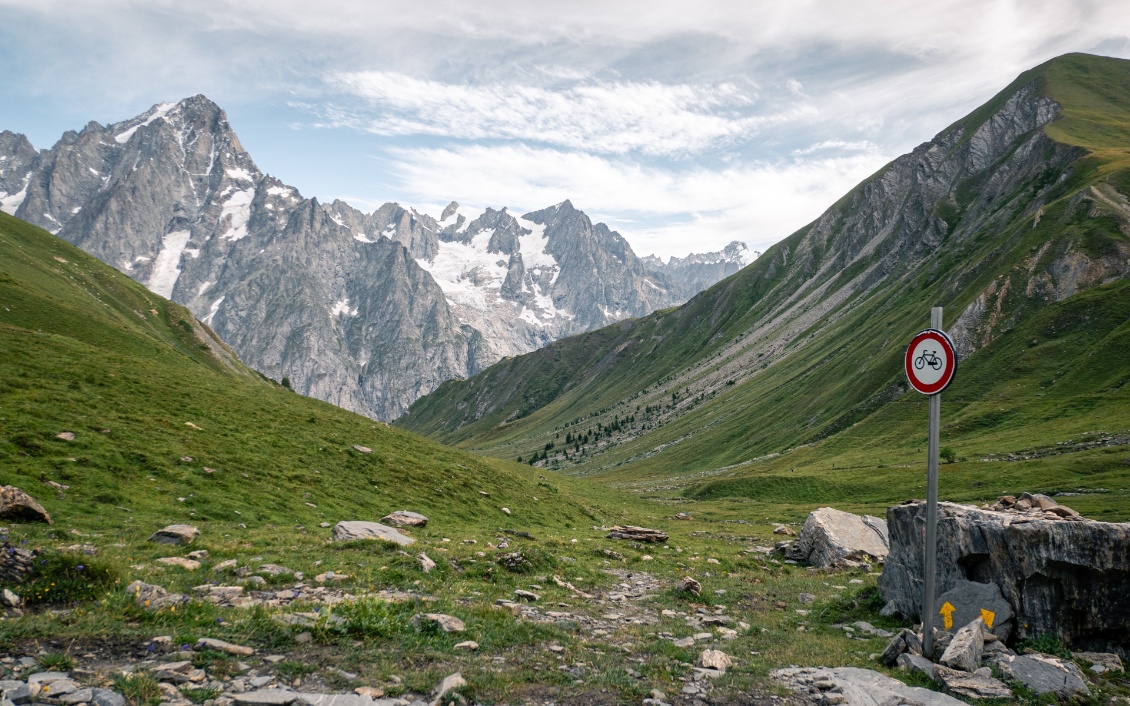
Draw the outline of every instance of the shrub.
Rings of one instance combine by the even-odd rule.
[[[953,448],[949,447],[944,447],[939,452],[940,458],[947,463],[954,463],[957,459],[957,455]]]

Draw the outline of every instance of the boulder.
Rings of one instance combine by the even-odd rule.
[[[249,656],[255,653],[254,648],[234,644],[214,638],[201,638],[195,644],[195,650],[212,650],[238,656]]]
[[[437,567],[436,563],[423,552],[418,555],[417,558],[421,565],[421,569],[426,574]]]
[[[383,523],[394,526],[401,527],[424,527],[428,522],[428,518],[421,514],[402,510],[398,510],[387,515],[379,520]]]
[[[150,536],[149,541],[157,543],[168,544],[188,544],[192,542],[200,535],[200,531],[196,528],[192,526],[183,524],[168,525]]]
[[[732,658],[720,650],[706,649],[700,655],[698,661],[699,666],[705,669],[713,669],[723,674],[733,663]]]
[[[0,544],[0,582],[15,584],[21,583],[25,577],[32,573],[36,564],[37,552],[25,550],[6,541]]]
[[[898,668],[922,675],[932,680],[934,679],[934,664],[923,656],[907,652],[899,655],[896,661]]]
[[[984,646],[983,632],[985,624],[980,617],[960,629],[946,648],[939,661],[942,665],[970,673],[974,672],[979,668]]]
[[[934,603],[935,624],[945,627],[947,613],[949,617],[948,622],[953,626],[966,625],[979,617],[985,623],[986,631],[1003,640],[1007,640],[1011,634],[1014,621],[1012,608],[1002,595],[999,587],[994,583],[981,583],[959,579],[952,588],[940,595]]]
[[[1083,678],[1082,672],[1073,664],[1061,661],[1045,655],[1021,655],[1019,656],[1002,656],[993,662],[1005,678],[1022,684],[1039,695],[1052,693],[1061,698],[1070,698],[1076,696],[1089,696],[1090,692]]]
[[[981,674],[974,674],[948,668],[942,665],[935,665],[933,670],[934,680],[940,683],[950,692],[956,695],[974,699],[998,698],[1011,699],[1012,695],[1011,689],[1002,682],[992,677]]]
[[[1083,519],[1065,520],[1050,514],[989,510],[949,503],[938,503],[938,557],[936,584],[939,594],[945,594],[963,581],[996,585],[1014,612],[1016,638],[1051,636],[1079,648],[1110,651],[1125,642],[1125,628],[1130,619],[1130,523],[1107,523]],[[922,593],[922,547],[925,530],[925,502],[912,502],[888,508],[891,550],[878,584],[886,600],[894,603],[900,615],[909,618],[917,615]]]
[[[44,508],[26,492],[15,486],[0,486],[0,519],[21,522],[40,522],[50,524],[54,524],[53,520]]]
[[[652,543],[662,543],[668,541],[668,535],[664,531],[633,526],[615,526],[611,528],[608,538],[622,539],[636,541]]]
[[[692,577],[686,576],[676,582],[674,588],[676,592],[683,593],[687,593],[696,596],[700,596],[702,591],[701,583]]]
[[[844,566],[854,566],[875,561],[882,561],[888,554],[887,527],[883,520],[867,515],[861,516],[826,507],[810,513],[800,533],[794,549],[790,550],[790,557],[822,568]]]
[[[163,565],[179,567],[190,571],[194,571],[200,567],[200,562],[182,557],[163,557],[155,560],[155,562]]]
[[[1125,670],[1121,659],[1117,654],[1109,653],[1087,652],[1074,652],[1073,657],[1089,665],[1089,670],[1097,674],[1102,674],[1108,672],[1121,672]]]
[[[354,521],[342,521],[336,524],[332,531],[333,541],[340,542],[367,539],[388,541],[403,546],[411,545],[416,541],[393,528],[376,522]]]
[[[430,706],[438,706],[445,701],[445,695],[452,691],[467,685],[467,683],[460,673],[456,672],[444,678],[437,686],[434,691],[435,696]]]
[[[170,592],[162,586],[150,584],[139,581],[134,581],[127,586],[126,590],[134,595],[136,603],[150,610],[155,610],[188,602],[190,598],[183,594]]]
[[[807,694],[814,690],[829,695],[835,694],[843,699],[838,703],[863,706],[877,706],[891,704],[914,704],[918,706],[966,706],[962,702],[950,696],[919,687],[910,686],[872,670],[849,667],[810,667],[779,669],[771,672],[770,676],[787,687],[802,694]],[[823,703],[836,703],[823,698]]]
[[[465,625],[463,621],[453,616],[444,614],[432,613],[424,613],[413,616],[411,622],[416,625],[432,625],[446,633],[460,633],[465,631]]]

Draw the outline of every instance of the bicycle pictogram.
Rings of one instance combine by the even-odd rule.
[[[915,369],[922,369],[925,365],[929,365],[932,369],[937,370],[943,366],[943,359],[938,355],[937,351],[927,350],[923,350],[921,354],[913,360]]]

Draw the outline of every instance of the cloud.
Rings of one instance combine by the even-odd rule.
[[[889,156],[871,152],[828,158],[759,164],[720,170],[694,168],[682,171],[618,158],[614,159],[581,152],[514,146],[469,145],[460,147],[399,150],[393,159],[405,200],[430,213],[451,199],[475,208],[508,206],[514,212],[534,211],[567,199],[596,220],[603,220],[626,237],[638,253],[668,255],[717,249],[737,239],[760,251],[820,215],[834,201],[889,160]]]
[[[750,114],[757,95],[730,82],[710,85],[667,84],[656,81],[640,82],[584,81],[557,88],[495,83],[484,85],[457,84],[418,79],[388,71],[336,72],[327,77],[332,90],[362,99],[364,106],[344,107],[335,103],[321,109],[325,126],[352,128],[383,136],[435,136],[465,140],[518,140],[614,154],[636,152],[661,156],[699,151],[718,144],[748,139],[764,128],[790,122],[815,112],[803,104],[792,105],[783,112],[767,115]]]

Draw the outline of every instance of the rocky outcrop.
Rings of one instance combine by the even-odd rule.
[[[735,273],[761,255],[759,251],[750,251],[746,245],[739,241],[733,241],[720,251],[714,252],[691,254],[682,258],[672,256],[665,262],[654,255],[640,258],[645,267],[651,271],[662,275],[678,288],[683,298],[687,299],[717,282]]]
[[[1103,649],[1127,644],[1126,626],[1130,621],[1130,523],[1104,523],[1073,516],[1066,518],[1038,506],[1027,511],[983,509],[950,503],[939,503],[937,588],[941,595],[965,581],[996,584],[1015,614],[1016,636],[1023,639],[1049,635],[1075,647]],[[925,502],[912,502],[888,508],[887,521],[890,532],[890,552],[878,584],[890,606],[904,617],[918,616],[922,592],[922,548],[925,529]]]
[[[781,669],[771,672],[771,677],[790,689],[803,695],[811,695],[815,698],[806,703],[837,704],[848,706],[885,706],[889,704],[917,704],[923,706],[964,706],[963,702],[953,697],[920,687],[913,687],[874,671],[865,669],[849,667],[810,667]],[[834,695],[834,699],[828,699],[824,695]]]
[[[882,519],[867,515],[860,516],[825,506],[810,513],[796,541],[787,551],[790,557],[821,568],[857,566],[883,560],[888,554],[887,535],[887,525]]]
[[[332,532],[333,541],[338,542],[361,540],[379,540],[391,542],[403,546],[408,546],[416,541],[412,538],[407,536],[395,529],[375,522],[357,521],[342,521],[333,527]]]
[[[177,524],[164,527],[153,534],[148,540],[152,542],[164,544],[190,544],[200,535],[200,531],[195,527],[183,524]]]
[[[54,524],[53,520],[44,508],[33,498],[23,490],[14,486],[1,486],[0,491],[0,519],[24,522],[40,522],[50,524]]]

